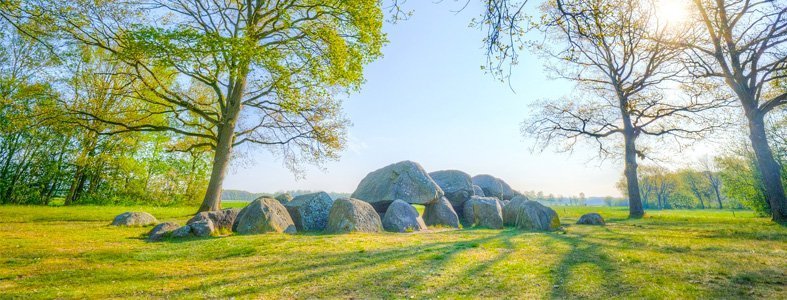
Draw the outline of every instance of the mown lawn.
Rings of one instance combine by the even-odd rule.
[[[269,234],[148,243],[141,237],[151,228],[116,228],[107,225],[116,214],[131,210],[147,210],[162,221],[186,222],[195,208],[111,207],[45,207],[1,206],[0,211],[0,298],[162,298],[227,297],[250,298],[406,298],[425,299],[448,298],[748,298],[787,299],[787,228],[746,212],[714,211],[649,211],[645,220],[625,221],[626,210],[616,208],[555,208],[566,227],[564,232],[541,233],[506,230],[471,229],[411,234],[357,234],[337,235],[303,234],[295,235]],[[610,223],[604,227],[571,225],[583,212],[599,211]]]

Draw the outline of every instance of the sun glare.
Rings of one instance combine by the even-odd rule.
[[[689,8],[686,0],[656,0],[655,12],[659,26],[676,26],[686,22],[689,16]]]

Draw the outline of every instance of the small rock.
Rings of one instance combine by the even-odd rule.
[[[218,211],[201,212],[196,215],[189,220],[186,224],[191,224],[195,222],[208,220],[212,221],[215,231],[225,231],[227,232],[232,231],[232,227],[237,217],[240,212],[240,208],[231,208]]]
[[[148,234],[148,241],[159,241],[166,237],[168,237],[172,232],[180,227],[179,225],[173,222],[164,222],[166,223],[161,223],[155,226]]]
[[[173,238],[184,238],[193,236],[191,231],[191,227],[189,225],[185,225],[176,229],[172,232],[170,236]]]
[[[158,223],[157,219],[149,213],[143,212],[126,212],[115,217],[111,225],[116,226],[148,226],[153,225]]]
[[[601,215],[597,213],[589,213],[582,215],[576,224],[593,225],[605,225],[605,221]]]
[[[201,237],[207,237],[212,235],[216,230],[213,223],[210,219],[206,219],[206,220],[194,222],[189,224],[191,231],[194,236]]]

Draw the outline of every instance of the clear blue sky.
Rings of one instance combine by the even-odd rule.
[[[428,171],[459,169],[472,175],[487,173],[505,179],[514,189],[525,191],[534,190],[557,195],[575,195],[583,192],[589,196],[620,195],[615,186],[622,171],[622,165],[617,161],[597,162],[593,149],[579,148],[572,154],[554,153],[549,149],[542,153],[531,153],[532,141],[524,139],[520,133],[520,124],[530,112],[529,105],[534,101],[569,94],[572,84],[546,79],[541,62],[531,55],[524,53],[512,79],[514,90],[480,70],[485,58],[481,40],[484,34],[480,30],[468,27],[469,21],[480,13],[480,6],[472,6],[457,14],[452,12],[461,6],[454,2],[408,1],[407,5],[415,11],[411,19],[397,24],[386,24],[385,29],[391,42],[383,49],[384,57],[368,66],[365,75],[367,81],[359,93],[351,95],[344,103],[344,111],[354,124],[349,130],[349,143],[340,160],[326,164],[326,170],[308,167],[305,179],[297,179],[274,157],[264,149],[257,148],[241,161],[233,164],[225,182],[225,189],[240,189],[255,192],[270,192],[299,189],[351,192],[368,172],[401,160],[417,161]]]

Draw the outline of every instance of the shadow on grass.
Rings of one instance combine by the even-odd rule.
[[[278,287],[281,283],[286,286],[295,286],[304,285],[327,278],[342,278],[331,284],[330,291],[322,289],[318,290],[305,290],[298,294],[296,298],[318,298],[343,296],[358,290],[374,291],[373,298],[403,297],[409,293],[411,289],[423,282],[425,278],[434,274],[428,270],[439,270],[453,257],[463,252],[480,247],[482,244],[500,239],[506,239],[512,236],[512,231],[503,231],[494,235],[458,242],[436,242],[416,246],[387,248],[381,251],[365,251],[349,252],[333,255],[324,255],[319,257],[322,262],[313,263],[303,262],[290,262],[286,265],[302,265],[298,267],[272,268],[265,276],[274,277],[285,274],[297,274],[282,282],[277,283],[267,282],[256,282],[244,288],[221,296],[226,297],[247,296],[262,290]],[[493,260],[477,265],[467,273],[471,277],[505,257],[499,257]],[[430,296],[422,297],[418,298],[434,298]],[[361,273],[362,278],[355,278]]]
[[[552,269],[552,280],[553,288],[549,296],[551,299],[584,298],[590,297],[594,294],[584,294],[574,288],[585,285],[592,285],[594,280],[601,286],[595,288],[602,288],[609,295],[623,295],[630,288],[619,276],[619,267],[602,249],[607,246],[588,241],[584,235],[573,234],[567,235],[556,234],[549,236],[555,241],[567,245],[569,249]],[[621,238],[616,240],[624,248],[641,246],[636,242]],[[593,280],[588,280],[584,282],[575,282],[577,276],[602,276]],[[600,269],[600,274],[587,274],[587,270],[577,269],[581,266]],[[594,293],[599,291],[599,289],[588,291]],[[586,274],[577,274],[584,271]]]

